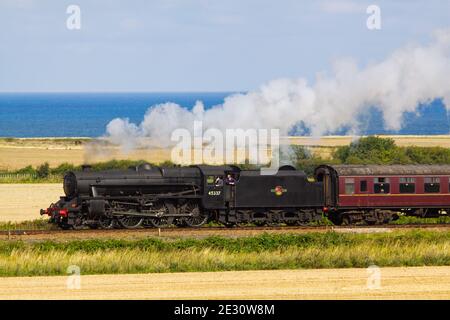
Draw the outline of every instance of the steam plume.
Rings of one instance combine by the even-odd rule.
[[[343,128],[350,128],[349,133],[358,134],[358,116],[370,107],[377,109],[381,112],[386,130],[401,130],[403,114],[407,112],[415,112],[419,105],[441,98],[446,107],[450,109],[450,30],[436,31],[430,45],[411,45],[395,50],[383,61],[360,68],[353,59],[344,59],[336,62],[331,75],[322,73],[318,74],[314,83],[310,84],[305,78],[273,80],[261,86],[258,90],[242,94],[234,94],[226,98],[223,104],[204,111],[203,103],[199,102],[190,110],[173,103],[167,103],[153,106],[149,108],[142,122],[138,125],[131,123],[126,119],[114,119],[107,125],[106,136],[110,141],[131,149],[140,138],[149,137],[163,145],[169,144],[172,131],[178,128],[192,129],[193,120],[203,120],[203,129],[214,128],[222,130],[239,128],[243,129],[254,128],[279,128],[281,136],[290,133],[302,133],[300,128],[306,129],[314,137],[334,132]]]

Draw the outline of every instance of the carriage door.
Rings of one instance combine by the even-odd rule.
[[[327,170],[325,174],[323,176],[323,184],[324,196],[325,206],[333,206],[332,195],[332,184],[330,172]]]

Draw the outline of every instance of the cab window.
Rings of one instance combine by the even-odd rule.
[[[224,183],[224,181],[223,176],[216,176],[215,178],[214,185],[217,187],[222,187]]]

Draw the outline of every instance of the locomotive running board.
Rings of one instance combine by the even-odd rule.
[[[126,212],[126,213],[118,211],[119,212],[112,212],[112,215],[115,216],[136,216],[144,218],[149,217],[161,218],[162,217],[189,217],[193,215],[191,214],[165,214],[161,216],[162,215],[152,214],[147,214],[136,212]]]

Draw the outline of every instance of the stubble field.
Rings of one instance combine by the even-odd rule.
[[[67,283],[74,285],[71,278],[64,276],[42,277],[22,277],[0,278],[0,299],[450,299],[450,267],[401,267],[399,268],[381,268],[379,274],[379,284],[373,277],[374,273],[364,268],[348,269],[298,270],[238,271],[158,274],[100,275],[81,275],[79,289],[68,289]]]
[[[59,200],[59,197],[63,195],[62,184],[58,183],[59,184],[0,184],[0,221],[7,222],[7,221],[16,222],[39,219],[39,210],[42,208],[47,208],[51,203]]]

